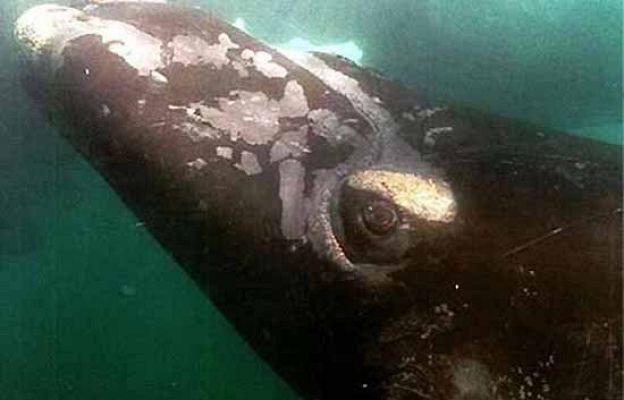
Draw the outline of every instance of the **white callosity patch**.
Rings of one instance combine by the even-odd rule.
[[[491,398],[492,392],[495,386],[495,383],[489,371],[485,365],[475,360],[469,359],[465,359],[459,361],[454,367],[452,373],[452,380],[454,385],[458,392],[457,398]]]
[[[54,53],[59,53],[63,46],[65,39],[58,37],[59,32],[63,27],[66,22],[77,18],[84,14],[77,9],[50,4],[46,4],[30,8],[18,18],[15,25],[15,36],[19,42],[31,56],[38,57],[48,50]]]
[[[271,148],[270,153],[270,162],[273,163],[290,157],[297,158],[307,153],[310,153],[310,149],[307,146],[307,136],[308,126],[301,126],[298,130],[285,132],[281,135],[280,139],[275,142]]]
[[[286,84],[283,97],[279,101],[269,98],[262,92],[252,92],[241,90],[230,91],[230,96],[236,96],[236,99],[224,98],[217,98],[219,108],[209,107],[201,103],[191,103],[188,107],[168,106],[173,110],[180,108],[185,109],[189,117],[200,123],[208,123],[213,127],[228,133],[232,141],[237,141],[239,138],[251,145],[261,145],[270,143],[279,131],[279,118],[292,118],[305,116],[308,112],[308,105],[303,88],[294,79]]]
[[[232,42],[227,34],[221,33],[218,37],[218,44],[210,44],[197,36],[181,35],[175,36],[167,46],[172,50],[173,54],[171,61],[187,65],[212,64],[218,69],[222,68],[224,65],[228,65],[230,61],[227,55],[227,51],[231,49],[239,49],[238,45]]]
[[[107,117],[111,114],[111,110],[110,109],[106,104],[102,104],[101,109],[101,114],[103,117]]]
[[[284,78],[287,74],[287,70],[280,65],[272,61],[272,57],[271,54],[262,51],[256,53],[254,57],[254,65],[259,72],[270,78]]]
[[[255,154],[244,149],[241,153],[241,158],[240,163],[234,165],[236,167],[244,172],[248,175],[256,175],[262,172],[262,169]]]
[[[293,61],[316,76],[325,84],[337,92],[345,96],[350,102],[359,114],[369,123],[377,135],[390,135],[398,131],[398,126],[388,111],[378,103],[379,101],[365,93],[359,85],[358,81],[330,67],[320,59],[312,54],[297,51],[285,50],[284,54]]]
[[[280,117],[292,118],[305,116],[309,112],[309,108],[303,87],[295,80],[291,80],[286,83],[283,97],[280,101]]]
[[[356,130],[348,125],[341,123],[337,115],[333,111],[325,109],[316,109],[309,112],[307,117],[312,124],[313,131],[318,135],[323,137],[332,145],[338,145],[346,141],[358,141],[359,135]],[[348,122],[347,120],[342,122]]]
[[[165,84],[168,83],[168,80],[166,76],[159,72],[154,70],[155,71],[151,71],[150,74],[149,74],[154,81],[161,84]]]
[[[410,121],[414,122],[417,120],[411,112],[403,112],[401,116],[405,119],[406,119]]]
[[[161,41],[129,24],[90,16],[79,10],[55,5],[40,5],[32,8],[23,14],[16,22],[15,34],[18,40],[36,62],[43,57],[50,57],[52,72],[63,64],[62,53],[69,42],[85,35],[97,35],[101,37],[104,44],[108,44],[109,51],[118,55],[129,65],[138,71],[139,75],[146,76],[155,76],[155,80],[162,81],[167,79],[155,70],[165,67],[161,58]]]
[[[255,52],[249,49],[244,49],[241,53],[241,59],[252,62],[255,68],[262,74],[269,78],[284,78],[289,73],[286,69],[272,60],[272,55],[263,51]]]
[[[453,131],[453,127],[435,127],[437,128],[431,128],[429,129],[425,132],[425,136],[423,140],[424,144],[428,145],[429,146],[434,146],[436,137],[441,134],[449,133]]]
[[[239,76],[242,78],[247,78],[249,75],[249,73],[243,64],[237,61],[233,60],[231,63],[233,69],[238,72]]]
[[[195,170],[200,170],[204,168],[207,164],[207,163],[204,159],[200,158],[198,158],[195,160],[187,163],[187,166]]]
[[[308,115],[308,119],[312,122],[314,131],[321,136],[327,138],[331,137],[336,131],[340,125],[340,122],[337,115],[333,111],[326,109],[316,109],[311,111]]]
[[[279,166],[279,196],[282,202],[281,231],[285,238],[293,240],[301,238],[305,232],[304,198],[305,176],[305,169],[299,160],[288,159],[281,162]]]
[[[254,51],[246,48],[241,53],[241,58],[248,61],[251,60],[253,60],[255,53]]]
[[[205,139],[216,139],[220,137],[220,132],[215,129],[211,128],[207,126],[196,124],[188,122],[181,122],[183,123],[172,125],[173,128],[183,132],[191,141],[195,142],[199,142]]]
[[[529,368],[517,366],[511,369],[509,374],[498,377],[498,381],[505,384],[506,389],[500,392],[507,395],[506,399],[515,400],[527,400],[531,399],[540,400],[545,400],[554,399],[551,386],[547,378],[552,375],[552,371],[548,371],[555,365],[554,355],[550,354],[547,360],[542,361],[538,361],[536,366]]]
[[[426,119],[431,117],[435,114],[442,111],[444,111],[447,109],[444,107],[436,107],[429,109],[421,109],[420,106],[416,106],[415,109],[417,112],[418,117],[422,119]]]
[[[232,91],[231,95],[239,95],[235,101],[225,98],[218,98],[219,108],[206,107],[200,104],[191,104],[192,109],[200,110],[201,118],[216,128],[229,133],[231,141],[236,141],[240,138],[247,143],[253,145],[261,145],[270,142],[279,130],[279,105],[277,101],[271,100],[262,92],[241,91]]]
[[[223,146],[216,146],[215,151],[217,156],[225,159],[230,160],[233,158],[233,150],[231,147]]]

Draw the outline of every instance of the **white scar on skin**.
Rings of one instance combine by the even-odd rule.
[[[213,64],[218,70],[231,62],[227,56],[227,51],[231,49],[238,49],[240,46],[232,42],[227,34],[222,33],[218,36],[219,44],[209,44],[201,38],[194,36],[181,35],[175,36],[168,45],[173,51],[172,62],[177,62],[186,65]]]
[[[301,238],[305,234],[304,197],[304,189],[305,185],[304,180],[305,174],[305,170],[301,162],[292,159],[288,159],[281,162],[279,166],[280,179],[279,186],[279,196],[282,202],[281,229],[282,233],[286,239],[292,240]]]
[[[16,22],[15,35],[28,54],[36,61],[44,57],[49,57],[51,61],[51,74],[64,64],[62,54],[69,42],[86,35],[97,35],[101,37],[102,43],[108,44],[108,50],[120,56],[127,64],[136,69],[139,75],[150,77],[161,82],[166,82],[166,78],[155,70],[165,67],[161,58],[161,41],[129,24],[90,16],[79,10],[50,4],[32,7],[22,15]]]

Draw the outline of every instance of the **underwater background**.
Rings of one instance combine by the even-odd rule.
[[[45,1],[0,0],[0,398],[8,400],[41,399],[297,399],[297,395],[249,348],[217,310],[150,235],[102,179],[47,123],[21,90],[19,79],[19,53],[12,36],[13,21],[28,7]],[[277,46],[334,51],[397,79],[435,100],[461,104],[622,145],[622,2],[618,0],[314,0],[197,0],[182,2],[212,10],[257,37]]]

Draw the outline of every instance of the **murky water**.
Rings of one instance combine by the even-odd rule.
[[[11,34],[12,23],[20,12],[41,1],[4,0],[0,5],[0,288],[0,385],[3,399],[109,399],[113,398],[166,399],[285,399],[297,396],[258,358],[104,182],[44,120],[22,92],[17,76],[18,53]],[[619,1],[542,0],[526,1],[477,0],[469,3],[452,0],[268,1],[240,0],[192,2],[218,11],[222,16],[272,44],[332,50],[382,71],[433,97],[527,120],[617,143],[622,143],[621,21],[622,5]]]

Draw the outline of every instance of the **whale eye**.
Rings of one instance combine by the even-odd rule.
[[[456,210],[453,193],[443,180],[410,172],[390,171],[379,169],[355,171],[346,177],[342,183],[332,195],[330,211],[331,232],[344,257],[354,265],[397,268],[407,262],[414,254],[418,257],[437,245],[439,239],[453,232]]]
[[[387,235],[397,227],[399,219],[396,211],[393,205],[383,200],[376,200],[365,204],[361,211],[361,217],[364,227],[373,234],[381,236]]]
[[[335,207],[332,222],[338,240],[349,260],[354,263],[371,264],[386,264],[398,261],[402,257],[409,245],[408,230],[400,228],[409,224],[400,208],[391,200],[380,195],[369,191],[354,189],[345,184],[341,189]]]

